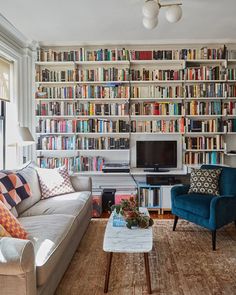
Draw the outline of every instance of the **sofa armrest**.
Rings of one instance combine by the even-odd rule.
[[[211,226],[212,229],[216,229],[236,220],[236,196],[230,195],[226,195],[222,196],[216,197],[211,200],[210,209],[210,218],[209,222]]]
[[[5,237],[0,239],[0,294],[8,294],[35,295],[37,294],[36,271],[34,249],[34,247],[31,241]]]
[[[75,175],[70,176],[70,177],[72,184],[72,185],[76,192],[83,191],[88,191],[92,192],[92,181],[91,177],[90,177]]]
[[[18,239],[6,237],[0,238],[0,275],[20,275],[29,272],[34,271],[35,267],[35,261],[34,248],[32,242],[28,240]]]

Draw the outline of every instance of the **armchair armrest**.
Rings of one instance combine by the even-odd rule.
[[[189,189],[190,185],[177,185],[173,187],[172,186],[171,192],[171,196],[176,197],[174,196],[185,194],[187,194]]]
[[[72,185],[76,192],[83,191],[92,191],[92,181],[91,177],[75,175],[70,176],[70,177],[72,184]]]
[[[189,189],[190,185],[177,185],[173,187],[172,186],[171,193],[171,197],[172,211],[175,206],[175,204],[174,200],[176,196],[184,194],[187,194]]]
[[[35,261],[34,248],[32,242],[28,240],[17,239],[13,238],[4,237],[0,239],[0,275],[19,275],[28,272],[34,271],[35,267]]]
[[[226,195],[222,196],[216,197],[211,200],[210,209],[210,218],[209,222],[212,228],[215,229],[219,228],[227,224],[236,220],[236,196],[230,195]]]

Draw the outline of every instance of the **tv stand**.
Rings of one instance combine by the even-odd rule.
[[[165,173],[171,171],[167,169],[157,168],[159,167],[155,168],[144,169],[144,172],[154,172]]]

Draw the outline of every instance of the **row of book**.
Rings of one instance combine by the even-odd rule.
[[[185,78],[184,70],[173,70],[167,69],[169,70],[162,69],[164,70],[154,69],[149,69],[143,68],[141,69],[131,69],[130,73],[130,77],[132,81],[161,81],[180,80],[184,80]]]
[[[124,69],[121,69],[113,67],[111,68],[107,68],[87,69],[78,69],[76,73],[76,80],[79,81],[129,81],[129,70],[128,68]]]
[[[189,85],[185,85],[184,90],[185,88],[185,94],[187,98],[207,97],[213,97],[211,98],[218,97],[227,97],[227,88],[225,83],[197,83],[199,84]]]
[[[61,120],[53,119],[40,119],[36,127],[36,133],[75,133],[73,132],[81,133],[110,133],[129,132],[129,125],[127,121],[121,120],[117,120],[95,119],[73,120],[69,120],[59,119]]]
[[[51,70],[44,68],[46,69],[38,70],[36,72],[35,82],[72,82],[76,80],[76,72],[73,68],[73,70],[62,70],[54,71],[56,70]]]
[[[226,116],[227,115],[231,115],[236,116],[236,101],[230,101],[222,103],[222,114]]]
[[[49,62],[56,61],[110,61],[125,60],[129,60],[129,52],[127,49],[123,48],[112,48],[110,49],[108,48],[93,50],[82,48],[77,49],[79,50],[63,51],[56,51],[58,50],[40,48],[37,52],[37,61],[44,61],[42,62],[49,61]]]
[[[76,86],[68,87],[45,87],[39,86],[36,92],[36,98],[53,98],[57,99],[78,98],[129,98],[129,88],[128,86],[116,85],[107,86],[93,85],[74,85]]]
[[[93,115],[102,116],[108,116],[110,115],[115,116],[124,116],[129,115],[129,104],[127,103],[102,103],[104,104],[98,103],[87,102],[85,103],[75,103],[75,114],[78,116],[82,115],[95,116]]]
[[[78,85],[70,87],[45,87],[39,86],[36,92],[36,98],[66,99],[75,98],[125,98],[129,99],[129,95],[132,98],[184,98],[185,94],[187,98],[208,97],[236,97],[236,85],[229,85],[225,83],[199,83],[197,84],[190,84],[183,86],[158,86],[154,85],[144,86],[135,86],[113,85],[108,86],[94,85]]]
[[[182,86],[162,86],[151,85],[147,86],[131,86],[130,89],[130,94],[131,98],[183,98],[184,96],[184,87]]]
[[[41,157],[37,157],[37,163],[39,167],[44,168],[51,168],[49,169],[57,168],[62,166],[66,166],[68,170],[73,172],[94,171],[102,171],[102,168],[104,164],[105,160],[103,157],[96,156],[92,157],[93,156],[85,157],[87,156],[66,157],[47,157],[39,156]]]
[[[74,104],[70,102],[43,102],[39,101],[41,102],[36,103],[35,111],[36,115],[41,116],[64,116],[62,115],[68,116],[72,116],[76,113],[75,112]]]
[[[210,132],[208,133],[215,132],[226,132],[225,124],[223,120],[219,119],[196,120],[194,119],[187,119],[185,120],[186,132],[194,132],[192,133],[199,132],[205,133]]]
[[[222,135],[217,135],[213,137],[200,136],[196,137],[185,137],[184,142],[184,148],[185,150],[192,149],[190,150],[194,149],[198,150],[199,149],[207,149],[211,150],[215,149],[219,150],[220,149],[225,149],[225,144],[224,139]]]
[[[185,114],[188,115],[221,115],[222,113],[222,105],[220,101],[199,101],[193,100],[195,101],[187,102],[186,101],[185,108]]]
[[[94,138],[84,137],[81,137],[77,138],[77,148],[83,150],[116,150],[129,149],[129,139],[127,138],[120,138],[104,137]]]
[[[219,48],[210,48],[206,47],[198,48],[183,49],[165,50],[131,50],[130,52],[130,56],[131,60],[192,60],[211,59],[209,60],[223,59],[227,58],[227,47],[223,46]]]
[[[36,115],[41,116],[74,116],[72,115],[79,116],[92,116],[96,115],[107,116],[111,115],[116,116],[114,115],[122,116],[129,115],[129,103],[106,103],[102,104],[87,102],[83,103],[79,102],[74,102],[76,103],[61,101],[63,102],[57,102],[59,101],[51,102],[39,101],[36,105]]]
[[[125,48],[104,48],[93,50],[84,48],[80,48],[76,50],[65,51],[61,51],[53,49],[40,48],[37,52],[37,61],[103,61],[132,60],[177,60],[181,59],[185,60],[212,59],[223,59],[227,58],[227,49],[225,45],[219,48],[209,48],[205,46],[201,48],[190,48],[158,50],[129,50]]]
[[[194,133],[199,132],[236,132],[236,119],[224,120],[219,119],[207,120],[199,120],[179,118],[180,119],[162,120],[132,120],[130,123],[124,120],[89,119],[80,120],[50,119],[40,119],[36,127],[36,132],[39,133],[91,133],[127,133],[131,130],[132,133],[139,132],[150,132],[172,133],[176,132],[179,133],[190,132]],[[186,123],[186,129],[185,126],[185,121]]]
[[[38,137],[37,148],[39,150],[114,150],[129,149],[129,138],[120,138],[102,137],[96,138],[84,137],[70,136],[54,135],[49,136],[42,136]]]
[[[140,188],[139,195],[139,206],[144,207],[152,208],[159,207],[160,207],[160,189],[158,188],[154,188],[150,189],[146,188]]]
[[[184,112],[184,106],[180,103],[176,103],[166,102],[156,103],[158,102],[153,103],[139,102],[141,103],[136,103],[131,105],[131,115],[178,115],[182,115]]]
[[[130,129],[129,127],[129,123],[127,121],[121,120],[111,120],[93,119],[89,119],[87,120],[77,120],[76,123],[76,132],[83,133],[128,133]]]
[[[184,133],[185,129],[185,124],[184,126],[185,121],[183,117],[179,119],[167,120],[154,120],[148,121],[150,120],[140,121],[132,120],[131,123],[131,132],[134,133],[139,132],[146,133],[144,132],[151,133]]]
[[[218,66],[201,66],[199,67],[189,68],[185,69],[185,79],[188,80],[226,80],[226,70],[224,67]]]
[[[224,152],[215,152],[217,151],[209,152],[199,152],[196,151],[192,152],[186,152],[185,155],[185,164],[188,165],[199,165],[203,163],[206,164],[224,164]]]
[[[133,81],[179,81],[177,80],[185,81],[183,80],[193,81],[210,80],[208,81],[217,80],[234,80],[236,71],[235,69],[231,69],[228,75],[227,74],[225,68],[218,66],[200,66],[202,67],[188,68],[184,70],[172,70],[148,69],[144,68],[140,69],[133,69],[129,70],[128,68],[123,69],[115,68],[116,67],[109,68],[105,68],[69,70],[60,70],[56,71],[47,69],[37,70],[35,78],[36,82],[85,82],[108,81],[129,81],[130,78],[132,82]]]

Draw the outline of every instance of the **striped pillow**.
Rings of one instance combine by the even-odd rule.
[[[21,239],[27,239],[28,235],[28,234],[24,229],[19,222],[11,213],[5,205],[0,200],[0,225],[2,225],[7,232],[13,237]]]
[[[5,205],[8,209],[10,209],[18,204],[23,200],[31,196],[32,196],[32,194],[29,186],[23,176],[16,172],[10,171],[0,171],[0,199]]]

